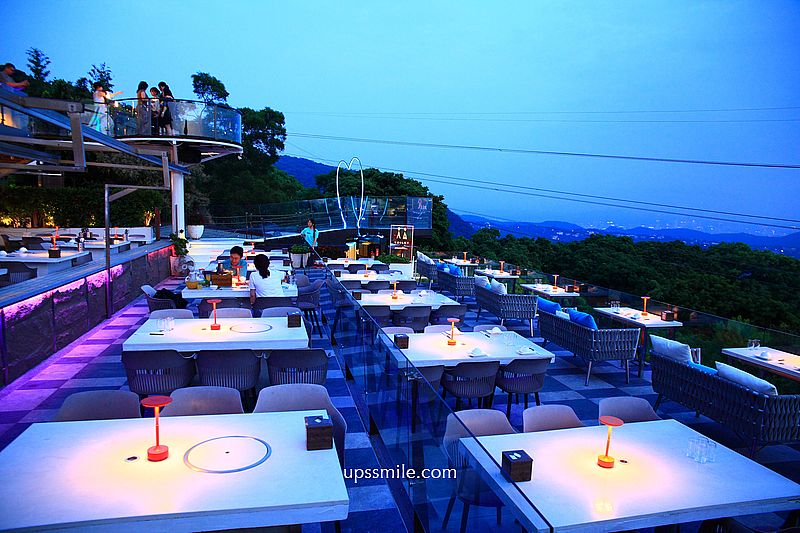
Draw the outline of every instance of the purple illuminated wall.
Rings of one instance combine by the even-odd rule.
[[[102,271],[2,308],[0,317],[2,329],[1,343],[4,383],[15,379],[104,320],[106,315],[105,292],[106,272]],[[169,259],[172,249],[168,247],[142,256],[112,268],[112,292],[115,309],[118,310],[141,294],[140,287],[145,284],[155,285],[170,275]]]

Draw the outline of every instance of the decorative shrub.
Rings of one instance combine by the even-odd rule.
[[[306,244],[294,244],[296,245],[292,245],[290,249],[290,253],[299,255],[302,254],[310,253],[310,247]]]
[[[386,264],[406,264],[410,263],[409,259],[404,257],[390,254],[383,254],[376,257],[376,260]]]

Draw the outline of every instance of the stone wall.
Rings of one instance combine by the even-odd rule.
[[[12,381],[57,351],[63,348],[106,319],[106,272],[102,271],[0,309],[0,365],[3,371],[3,385]],[[112,292],[115,310],[119,309],[141,295],[140,287],[145,284],[156,285],[170,275],[169,260],[172,248],[168,247],[132,259],[112,268]]]

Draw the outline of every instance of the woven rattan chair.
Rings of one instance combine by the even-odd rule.
[[[483,361],[479,362],[469,362],[461,363],[452,368],[445,371],[442,378],[442,384],[444,391],[456,397],[456,409],[460,409],[462,399],[467,399],[471,407],[473,397],[478,400],[478,407],[491,406],[495,388],[495,378],[501,364],[497,361]]]
[[[260,391],[253,413],[277,412],[311,410],[325,410],[333,423],[333,435],[341,467],[344,468],[345,462],[345,437],[347,429],[346,421],[339,411],[333,406],[328,392],[324,386],[315,384],[286,384],[267,387]]]
[[[458,318],[462,324],[467,312],[467,305],[459,305],[447,304],[441,306],[437,309],[432,310],[430,318],[430,324],[448,324],[447,318]]]
[[[195,365],[193,360],[182,357],[176,350],[151,350],[149,351],[123,351],[122,360],[130,390],[138,395],[169,394],[177,389],[188,386],[195,373]]]
[[[417,332],[422,332],[429,321],[431,310],[431,306],[407,306],[400,310],[393,313],[392,320],[393,325],[398,326],[405,326],[410,327]]]
[[[534,393],[536,405],[540,405],[539,391],[543,388],[547,368],[550,363],[550,359],[516,359],[501,367],[496,375],[496,384],[499,389],[507,393],[507,405],[506,416],[510,417],[511,408],[513,395],[517,394],[517,403],[519,394],[524,394],[524,408],[528,409],[528,394]]]
[[[624,397],[610,397],[601,399],[599,405],[599,416],[614,416],[621,419],[626,423],[630,423],[657,420],[661,419],[655,412],[648,401],[643,398],[628,396]]]
[[[321,349],[303,349],[299,350],[273,350],[267,359],[267,367],[271,386],[275,385],[299,383],[306,383],[324,385],[327,373],[328,359],[326,352]]]
[[[448,415],[443,443],[450,467],[458,469],[456,488],[448,503],[441,529],[446,530],[456,499],[460,500],[463,505],[460,528],[460,532],[464,533],[467,529],[469,511],[471,506],[492,507],[496,508],[498,526],[500,525],[502,502],[485,482],[474,468],[468,468],[468,460],[462,455],[459,441],[463,438],[510,434],[517,433],[502,412],[491,409],[476,409]]]
[[[457,276],[448,272],[442,271],[437,271],[437,282],[439,289],[443,292],[448,292],[455,298],[461,300],[467,296],[475,296],[474,278],[460,275]]]
[[[373,293],[378,293],[379,290],[386,290],[391,288],[389,281],[379,280],[372,280],[367,282],[367,283],[363,285],[364,289],[365,289]]]
[[[163,409],[162,416],[185,416],[231,414],[244,414],[240,392],[232,388],[208,386],[196,386],[176,390],[171,394],[172,402]]]
[[[437,282],[438,272],[434,264],[427,263],[417,260],[417,272],[421,278],[426,278],[428,281],[428,289],[432,288],[433,284]]]
[[[480,318],[481,310],[486,310],[500,319],[502,325],[508,319],[528,320],[530,327],[530,335],[533,336],[534,332],[533,321],[537,314],[538,301],[538,297],[534,295],[512,294],[501,294],[490,289],[474,286],[476,300],[478,307],[477,318]]]
[[[545,431],[583,427],[584,425],[577,416],[572,408],[566,405],[552,404],[530,407],[523,411],[523,431],[528,432]]]
[[[149,319],[155,319],[168,318],[170,317],[174,319],[190,319],[194,318],[192,311],[188,309],[162,309],[153,311],[149,315]]]
[[[605,361],[623,361],[626,369],[626,382],[629,383],[629,364],[636,356],[640,332],[638,328],[603,329],[595,330],[561,318],[544,311],[539,311],[539,323],[540,333],[546,342],[552,342],[584,360],[588,365],[585,383],[588,387],[593,363]]]
[[[233,388],[241,392],[250,391],[255,392],[260,372],[260,359],[250,350],[205,350],[197,353],[197,365],[199,382],[201,385]]]
[[[132,392],[121,390],[97,390],[91,391],[77,392],[67,397],[57,413],[54,421],[62,422],[69,421],[100,420],[137,418],[141,417],[138,395]]]

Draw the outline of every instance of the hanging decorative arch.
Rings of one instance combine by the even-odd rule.
[[[343,229],[347,228],[346,219],[342,208],[339,184],[339,171],[344,163],[346,166],[346,170],[351,171],[354,162],[358,162],[361,181],[361,192],[358,212],[356,219],[357,232],[360,236],[360,225],[363,217],[365,205],[365,189],[362,163],[358,157],[353,157],[348,164],[343,159],[338,163],[336,171],[336,185],[337,203],[343,224]],[[353,207],[354,214],[355,216],[355,207]]]

